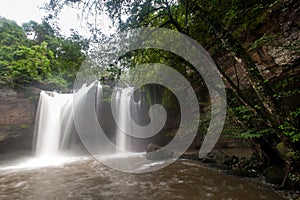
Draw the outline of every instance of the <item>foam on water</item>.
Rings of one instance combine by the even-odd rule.
[[[78,156],[74,157],[70,156],[59,156],[57,157],[35,157],[16,160],[4,167],[0,168],[0,171],[6,171],[25,170],[29,170],[38,168],[47,167],[61,166],[68,163],[77,162],[79,161],[91,159],[90,157],[86,156]]]

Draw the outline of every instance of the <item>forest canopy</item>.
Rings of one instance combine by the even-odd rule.
[[[69,88],[74,80],[76,73],[85,57],[88,49],[88,41],[75,32],[73,32],[71,36],[66,38],[62,36],[50,26],[47,22],[43,21],[41,24],[31,21],[20,26],[13,21],[4,18],[0,18],[0,84],[18,87],[33,83],[51,85],[58,88],[64,89]]]

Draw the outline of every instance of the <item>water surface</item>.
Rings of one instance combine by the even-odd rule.
[[[150,173],[140,174],[130,174],[116,171],[105,166],[96,160],[89,158],[54,166],[29,168],[8,168],[0,170],[0,199],[12,200],[19,199],[41,200],[80,199],[107,199],[111,200],[148,199],[162,200],[171,199],[187,199],[196,200],[203,199],[207,200],[214,199],[265,199],[280,200],[284,198],[274,191],[262,184],[250,179],[242,179],[224,174],[218,171],[211,170],[204,167],[197,161],[193,161],[179,160],[165,168]]]

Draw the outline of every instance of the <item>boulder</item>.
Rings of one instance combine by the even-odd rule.
[[[173,157],[174,153],[174,152],[168,150],[158,145],[150,143],[147,147],[146,156],[145,154],[146,159],[151,160],[163,160],[168,159]]]
[[[274,165],[269,167],[264,170],[264,174],[266,178],[266,180],[268,183],[277,184],[281,184],[284,178],[284,167],[279,165]]]

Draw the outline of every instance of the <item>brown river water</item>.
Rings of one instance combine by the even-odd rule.
[[[34,167],[29,168],[23,167],[9,167],[0,169],[0,199],[7,200],[25,199],[36,200],[62,200],[66,199],[79,200],[83,199],[90,200],[94,199],[123,200],[155,199],[156,200],[177,199],[194,200],[212,200],[257,199],[265,199],[278,200],[285,199],[278,193],[271,189],[267,186],[252,179],[243,179],[227,175],[219,171],[208,169],[196,161],[178,160],[172,164],[162,169],[150,173],[132,174],[121,172],[107,167],[96,160],[91,158],[86,158],[75,161],[54,166]]]

